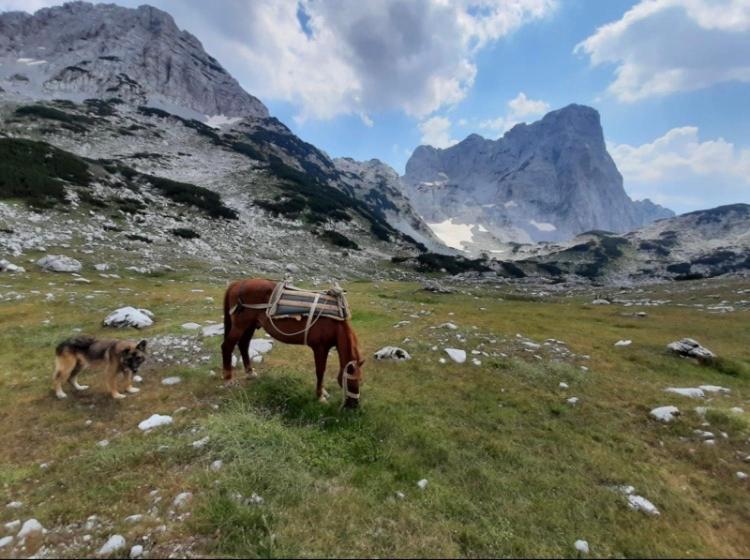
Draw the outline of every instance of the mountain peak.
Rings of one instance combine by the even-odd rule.
[[[0,13],[0,84],[7,93],[22,97],[81,100],[86,97],[118,97],[128,102],[158,106],[176,113],[187,112],[191,117],[221,115],[229,117],[268,117],[268,111],[260,101],[244,91],[235,79],[212,57],[205,52],[199,40],[188,32],[180,30],[169,14],[152,6],[144,5],[134,9],[110,4],[93,4],[86,2],[70,2],[63,5],[39,10],[32,15],[16,12]]]

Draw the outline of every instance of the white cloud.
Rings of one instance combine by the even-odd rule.
[[[694,90],[729,81],[750,82],[750,2],[746,0],[641,0],[641,2],[626,12],[621,19],[601,27],[592,35],[576,46],[575,52],[589,55],[592,65],[614,64],[616,77],[607,89],[621,102],[634,102],[645,98],[666,95],[676,92]]]
[[[250,93],[266,100],[282,100],[293,104],[300,109],[296,119],[325,119],[343,114],[357,115],[368,127],[370,115],[382,111],[399,110],[420,119],[462,100],[473,85],[477,70],[474,59],[479,50],[529,22],[546,16],[554,11],[557,0],[382,0],[378,2],[354,2],[346,0],[222,0],[219,10],[214,3],[201,0],[149,0],[152,4],[170,13],[180,26],[200,38],[209,53],[218,59]],[[0,9],[25,9],[30,12],[38,6],[61,3],[52,0],[0,0]],[[136,7],[142,0],[117,0],[118,4]]]
[[[625,144],[609,144],[608,149],[623,177],[626,189],[636,198],[648,197],[658,202],[673,206],[678,210],[689,210],[736,202],[746,202],[750,200],[750,149],[739,147],[721,138],[702,141],[699,136],[699,129],[693,125],[672,129],[652,142],[636,146]]]
[[[451,122],[447,117],[439,116],[434,116],[419,124],[419,129],[421,133],[421,143],[438,148],[447,148],[457,143],[457,140],[451,138]]]
[[[549,111],[550,107],[546,101],[529,99],[524,92],[519,92],[518,95],[507,103],[508,108],[508,112],[505,116],[492,119],[485,120],[479,123],[479,128],[495,131],[500,135],[511,128],[515,125],[528,119],[540,116]]]

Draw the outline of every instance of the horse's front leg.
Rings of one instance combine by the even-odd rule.
[[[324,376],[329,352],[329,348],[324,346],[317,346],[313,348],[315,360],[317,382],[316,387],[316,395],[320,403],[327,403],[328,392],[323,388]]]
[[[244,332],[239,341],[239,347],[245,371],[248,378],[257,378],[258,374],[254,371],[251,359],[249,355],[249,345],[257,327],[253,325]]]

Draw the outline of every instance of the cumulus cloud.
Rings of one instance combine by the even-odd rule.
[[[354,2],[346,0],[222,0],[220,5],[202,0],[149,0],[152,4],[172,14],[179,25],[198,37],[209,52],[231,72],[249,92],[264,99],[290,102],[299,108],[299,119],[325,119],[342,114],[357,115],[369,126],[371,114],[381,111],[398,110],[423,119],[437,110],[461,101],[472,86],[477,70],[473,59],[478,51],[528,22],[545,16],[554,10],[556,0],[383,0],[376,2]],[[59,2],[31,0],[32,4],[16,0],[0,0],[0,8],[34,8]],[[142,0],[117,0],[120,5],[137,6]]]
[[[625,144],[609,144],[608,149],[624,178],[625,186],[632,196],[637,198],[648,197],[681,210],[690,210],[729,203],[750,201],[750,149],[739,147],[721,138],[701,141],[698,127],[686,126],[672,129],[652,142],[636,146]]]
[[[494,131],[498,134],[501,134],[513,127],[516,124],[542,115],[549,111],[550,107],[546,101],[529,99],[524,92],[520,92],[516,97],[507,103],[508,111],[506,115],[492,119],[485,120],[479,123],[480,128]]]
[[[439,116],[434,116],[419,124],[419,129],[421,133],[421,143],[438,148],[447,148],[457,143],[457,140],[451,138],[451,121],[447,117]]]
[[[607,90],[621,102],[633,102],[646,98],[699,89],[719,83],[733,81],[750,82],[750,3],[746,0],[641,0],[641,2],[626,12],[621,19],[598,28],[595,33],[576,46],[575,51],[589,56],[592,65],[612,64],[616,65],[615,78]]]

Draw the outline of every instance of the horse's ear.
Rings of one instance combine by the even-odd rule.
[[[362,359],[358,361],[357,364],[360,367],[364,364],[366,360],[364,359]]]
[[[356,371],[355,364],[350,362],[346,367],[346,373],[350,375],[354,374]]]

